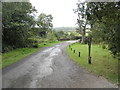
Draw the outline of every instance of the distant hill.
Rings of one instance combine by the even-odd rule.
[[[56,31],[76,31],[76,27],[56,27],[58,28],[52,28]]]

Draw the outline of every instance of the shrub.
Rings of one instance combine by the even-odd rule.
[[[35,48],[38,48],[39,47],[38,44],[33,44],[34,49]]]

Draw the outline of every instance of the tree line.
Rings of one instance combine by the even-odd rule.
[[[106,44],[108,45],[108,49],[112,52],[112,54],[119,56],[120,56],[120,34],[119,36],[120,32],[120,2],[83,2],[85,3],[78,2],[77,5],[77,9],[74,10],[74,12],[78,14],[78,18],[77,21],[79,28],[80,34],[81,32],[83,36],[83,40],[84,42],[85,29],[87,28],[86,26],[87,24],[90,25],[91,34],[89,35],[91,35],[93,39],[92,38],[93,43],[102,44]]]
[[[19,48],[32,47],[36,42],[37,44],[37,40],[33,39],[38,36],[41,37],[45,37],[49,30],[51,30],[53,26],[52,23],[51,24],[53,18],[52,15],[47,15],[43,13],[41,13],[38,17],[36,21],[35,17],[35,13],[37,13],[37,9],[36,11],[35,7],[32,7],[31,3],[27,2],[3,2],[2,5],[2,22],[3,20],[2,25],[2,52],[4,52],[15,49]],[[36,29],[35,26],[37,25],[40,27]]]
[[[68,38],[73,39],[75,35],[71,33],[72,37],[70,37],[70,34],[65,33],[67,32],[60,31],[56,32],[58,31],[53,30],[53,26],[52,22],[53,18],[51,14],[47,15],[45,13],[41,13],[37,18],[35,15],[37,12],[37,10],[32,6],[30,2],[2,2],[2,36],[2,53],[10,51],[14,49],[20,48],[33,47],[38,47],[38,44],[45,41],[53,41],[60,40],[62,38]]]

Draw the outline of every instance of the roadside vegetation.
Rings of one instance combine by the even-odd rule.
[[[120,72],[116,72],[118,71],[118,65],[120,61],[120,36],[119,23],[120,19],[119,2],[85,2],[83,3],[79,2],[77,3],[77,7],[78,8],[73,11],[78,14],[77,25],[78,23],[78,28],[76,28],[76,32],[74,31],[66,31],[68,30],[67,28],[64,32],[63,28],[60,28],[57,32],[53,27],[52,20],[54,19],[51,14],[48,15],[44,13],[42,13],[37,17],[34,15],[38,12],[37,11],[29,2],[2,2],[2,55],[2,62],[3,66],[0,67],[5,67],[16,62],[29,55],[40,50],[39,48],[44,47],[50,46],[63,41],[68,40],[73,40],[80,39],[80,42],[72,45],[71,47],[77,51],[74,54],[68,46],[67,49],[66,49],[70,57],[79,64],[91,72],[98,75],[99,76],[103,76],[109,80],[115,83],[118,83],[118,74],[120,74]],[[88,53],[87,49],[88,37],[92,37],[92,48],[91,52],[92,60],[92,64],[90,65],[87,63]],[[78,52],[80,51],[81,53],[81,57],[78,57]],[[87,34],[85,33],[88,32]]]
[[[119,19],[120,15],[120,11],[119,9],[120,5],[120,2],[82,2],[84,3],[79,2],[75,5],[77,5],[77,9],[74,10],[74,12],[78,14],[77,25],[78,23],[78,30],[80,34],[81,32],[82,36],[82,43],[86,42],[85,41],[85,32],[86,34],[87,30],[90,30],[91,33],[88,35],[92,37],[92,41],[97,44],[100,44],[104,46],[107,44],[108,48],[112,53],[114,55],[120,57],[120,34],[119,36],[120,30],[119,31],[120,22],[119,24],[120,18]]]
[[[63,41],[56,41],[52,42],[47,42],[41,43],[39,44],[39,48],[21,48],[13,50],[9,52],[3,53],[2,56],[2,60],[3,58],[2,62],[2,66],[0,66],[0,68],[3,68],[12,64],[24,58],[29,55],[38,51],[40,51],[40,48],[50,46],[61,42]]]
[[[77,43],[67,47],[66,50],[71,59],[72,59],[81,66],[96,75],[105,77],[105,78],[114,83],[119,84],[120,84],[120,79],[119,81],[120,75],[120,73],[118,68],[120,64],[120,37],[119,32],[120,34],[119,26],[119,22],[120,20],[119,15],[120,17],[119,4],[120,2],[82,2],[84,3],[79,2],[75,5],[77,5],[77,9],[74,9],[74,12],[78,14],[78,18],[77,20],[78,28],[76,29],[82,36],[82,37],[79,42],[80,43]],[[91,53],[91,57],[92,64],[88,63],[88,43],[90,47],[90,41],[92,44]],[[78,57],[78,52],[82,53],[81,54],[80,57]],[[89,33],[86,37],[86,32],[88,32],[89,30]],[[92,42],[90,40],[90,38],[92,38]],[[74,51],[75,49],[75,53],[73,53]],[[89,59],[90,61],[90,57],[89,55]],[[72,47],[72,51],[71,49]]]
[[[114,57],[113,56],[110,52],[109,50],[105,49],[103,49],[101,45],[93,44],[92,43],[91,55],[92,59],[90,60],[92,60],[92,64],[88,64],[88,45],[86,44],[75,43],[75,44],[70,45],[70,48],[69,45],[66,49],[67,52],[70,58],[76,62],[76,63],[90,72],[91,72],[96,75],[98,76],[102,76],[109,80],[109,81],[113,83],[117,83],[118,85],[118,61],[120,64],[120,60],[119,62],[117,56],[116,58]],[[80,52],[80,57],[78,57],[78,53]],[[74,52],[75,49],[75,54]],[[120,74],[119,77],[120,79]],[[72,47],[72,51],[71,49]]]
[[[40,50],[39,48],[50,46],[64,41],[65,40],[74,40],[76,36],[76,31],[75,33],[71,32],[65,32],[61,30],[60,31],[56,31],[53,29],[53,25],[52,22],[53,18],[51,14],[48,15],[44,13],[39,13],[41,14],[37,17],[34,15],[38,12],[37,11],[32,5],[30,2],[2,2],[2,16],[3,14],[2,21],[2,59],[2,63],[1,67],[5,67],[20,60],[26,56],[30,55],[31,54]]]
[[[18,61],[31,54],[35,52],[39,51],[39,49],[33,48],[20,48],[9,52],[7,52],[3,54],[2,55],[2,67],[0,67],[1,68],[3,68],[12,64]]]

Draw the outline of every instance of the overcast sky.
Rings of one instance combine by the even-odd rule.
[[[33,6],[35,6],[38,12],[37,16],[38,15],[41,13],[51,14],[53,17],[53,23],[54,27],[74,27],[78,25],[75,25],[77,21],[76,18],[77,20],[77,13],[76,15],[73,11],[73,9],[76,9],[77,8],[76,3],[79,1],[77,0],[30,0],[30,2],[31,2]]]

